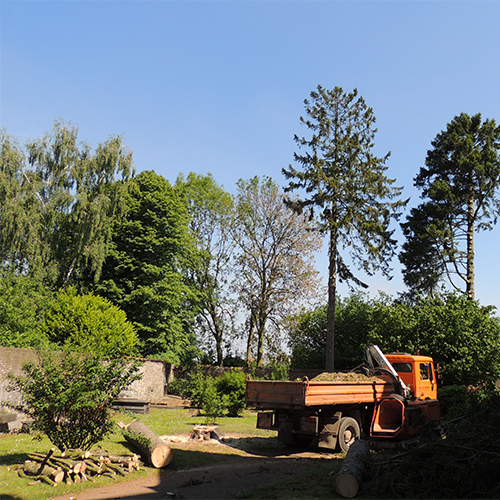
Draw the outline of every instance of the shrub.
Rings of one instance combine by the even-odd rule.
[[[202,409],[206,417],[207,422],[215,423],[217,417],[223,416],[226,410],[228,402],[226,397],[218,391],[217,382],[213,377],[210,376],[206,378],[204,386],[203,400]]]
[[[168,383],[168,393],[174,395],[184,397],[188,397],[188,386],[189,382],[183,378],[177,378]]]
[[[210,376],[204,376],[203,371],[199,368],[193,371],[187,387],[186,394],[191,400],[194,406],[201,409],[206,416],[213,421],[216,417],[223,416],[226,412],[227,416],[234,417],[239,416],[245,407],[245,397],[246,377],[244,373],[236,370],[226,372],[223,377],[214,378]]]
[[[20,390],[24,401],[16,405],[8,404],[11,408],[24,413],[33,419],[33,428],[44,432],[53,444],[62,451],[74,448],[86,450],[104,438],[113,428],[111,408],[112,403],[122,390],[141,377],[137,372],[139,364],[121,359],[108,361],[92,354],[72,353],[67,352],[60,353],[38,352],[38,363],[26,363],[23,367],[24,375],[17,376],[11,375],[11,390]]]
[[[451,385],[438,388],[438,398],[440,405],[441,414],[443,418],[450,419],[461,417],[467,414],[470,408],[471,402],[471,398],[465,386]]]
[[[216,382],[217,391],[222,397],[228,417],[238,417],[246,407],[245,397],[246,381],[246,375],[242,371],[227,371],[222,378],[221,376]]]
[[[290,367],[289,363],[281,362],[274,362],[270,364],[271,374],[271,380],[279,381],[280,380],[285,381],[289,380],[289,371]]]
[[[51,341],[74,351],[89,352],[108,357],[118,357],[124,355],[131,355],[137,343],[137,336],[133,326],[127,319],[125,312],[104,298],[90,294],[78,296],[73,288],[66,291],[60,291],[46,312],[44,321],[41,328]]]
[[[224,400],[217,390],[214,378],[210,376],[205,377],[202,370],[198,367],[193,372],[187,387],[187,393],[191,400],[192,404],[196,407],[201,409],[207,417],[207,421],[214,422],[217,416],[223,416],[225,407]]]

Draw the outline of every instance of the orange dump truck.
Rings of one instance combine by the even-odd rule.
[[[377,346],[368,345],[366,351],[369,376],[353,377],[354,380],[326,380],[278,381],[246,380],[246,401],[248,406],[258,409],[257,428],[278,431],[278,440],[290,445],[305,446],[317,438],[319,447],[347,451],[354,440],[363,436],[381,444],[389,440],[400,441],[417,437],[426,423],[433,421],[439,425],[440,415],[434,362],[430,357],[400,353],[384,355]]]

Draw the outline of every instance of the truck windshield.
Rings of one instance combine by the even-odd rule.
[[[394,362],[396,363],[392,363],[393,368],[399,373],[411,373],[413,370],[413,365],[410,363],[402,363]]]

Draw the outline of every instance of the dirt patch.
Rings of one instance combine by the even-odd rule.
[[[324,465],[326,460],[341,459],[342,455],[320,452],[315,449],[292,449],[279,444],[273,439],[236,434],[227,434],[218,439],[201,441],[189,440],[184,436],[162,436],[174,451],[174,460],[167,468],[155,472],[148,477],[88,490],[77,494],[60,496],[53,500],[92,500],[127,499],[131,500],[176,499],[193,499],[215,500],[235,498],[239,494],[276,483],[293,476],[316,469],[320,463]],[[197,465],[189,469],[177,470],[175,462],[176,450],[187,452],[202,452],[207,464],[201,466]]]

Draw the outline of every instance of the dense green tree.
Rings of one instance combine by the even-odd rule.
[[[49,348],[50,342],[48,338],[39,328],[40,322],[43,321],[44,313],[53,298],[53,293],[49,290],[39,281],[29,276],[13,275],[9,272],[4,271],[0,278],[0,345],[8,347],[27,348]]]
[[[369,341],[377,344],[386,352],[398,350],[429,355],[437,362],[441,363],[444,384],[478,385],[489,382],[495,383],[500,378],[500,321],[494,314],[494,306],[481,306],[464,294],[447,294],[420,299],[413,306],[397,303],[376,304]]]
[[[0,254],[4,267],[8,266],[19,273],[41,274],[49,285],[66,286],[85,270],[97,279],[107,252],[112,222],[121,212],[121,191],[123,184],[115,181],[128,178],[132,169],[132,154],[123,146],[120,136],[112,137],[103,143],[93,152],[88,144],[78,142],[78,128],[56,122],[52,132],[39,140],[28,142],[25,148],[20,148],[13,139],[5,135],[0,136]]]
[[[37,328],[55,345],[78,352],[89,352],[93,354],[110,358],[136,354],[137,335],[131,323],[127,320],[125,312],[104,298],[90,294],[78,296],[74,288],[66,290],[61,290],[44,311],[43,320]]]
[[[195,244],[188,228],[189,218],[185,199],[179,190],[171,186],[167,180],[151,171],[144,171],[128,182],[125,201],[127,208],[125,216],[115,222],[110,250],[102,269],[101,279],[93,288],[96,293],[107,298],[126,312],[128,320],[134,324],[140,340],[140,350],[143,355],[154,355],[175,364],[188,361],[195,354],[195,342],[193,330],[193,322],[196,311],[198,296],[197,290],[188,278],[192,270],[190,266],[197,261]]]
[[[348,370],[360,365],[364,359],[364,351],[369,333],[372,327],[373,304],[366,294],[358,292],[352,294],[345,298],[337,297],[336,304],[336,332],[335,341],[336,363],[337,369]],[[317,306],[310,310],[304,310],[297,316],[290,318],[290,339],[289,343],[292,353],[292,360],[291,364],[293,368],[312,368],[323,369],[326,352],[327,304]]]
[[[199,252],[196,256],[200,259],[193,265],[192,279],[200,291],[200,311],[197,318],[197,324],[201,333],[208,332],[215,345],[217,363],[222,367],[224,355],[223,349],[224,340],[228,341],[233,329],[234,319],[234,306],[231,301],[227,287],[231,269],[231,259],[234,247],[230,230],[233,217],[234,206],[231,195],[216,183],[212,175],[208,174],[204,176],[191,173],[185,179],[181,174],[176,181],[176,186],[182,190],[186,197],[190,218],[189,227],[197,245]]]
[[[233,288],[247,313],[245,325],[247,344],[247,364],[251,361],[253,347],[256,343],[257,366],[261,366],[263,361],[265,340],[272,343],[274,338],[279,336],[286,316],[298,308],[303,301],[316,297],[321,289],[314,263],[314,255],[321,246],[321,239],[311,228],[308,219],[304,216],[295,213],[285,205],[283,195],[278,186],[272,179],[255,177],[247,181],[240,179],[237,184],[238,190],[236,197],[236,220],[232,227],[234,240],[237,246],[237,252],[234,273]]]
[[[364,346],[368,343],[375,343],[385,352],[405,352],[429,355],[440,364],[444,384],[477,385],[496,382],[500,376],[500,321],[493,314],[495,308],[481,306],[475,301],[469,300],[465,294],[446,294],[434,297],[420,298],[410,305],[385,295],[372,299],[362,294],[353,294],[349,298],[337,300],[337,347],[339,355],[338,364],[340,369],[350,369],[361,363],[364,358]],[[290,333],[290,345],[292,352],[292,367],[303,368],[322,368],[321,362],[326,348],[325,334],[327,322],[327,306],[320,306],[312,310],[304,311],[292,319]]]
[[[463,113],[454,118],[432,142],[432,149],[428,151],[425,164],[415,179],[415,186],[422,190],[423,202],[413,210],[402,228],[407,240],[399,257],[402,264],[404,281],[412,291],[432,294],[442,280],[447,280],[455,290],[465,291],[472,300],[475,296],[474,271],[474,235],[476,231],[491,230],[500,214],[500,199],[498,195],[500,184],[500,128],[493,120],[487,119],[483,122],[480,114],[470,116]]]
[[[395,181],[385,176],[387,155],[383,158],[376,157],[372,151],[375,132],[375,116],[362,97],[358,96],[357,89],[347,94],[339,86],[329,91],[320,86],[310,94],[311,100],[304,100],[306,116],[299,119],[313,135],[309,138],[294,137],[297,147],[305,150],[302,154],[295,153],[294,158],[300,169],[291,166],[281,171],[289,182],[285,192],[300,190],[301,198],[290,201],[290,205],[299,213],[309,211],[312,217],[316,208],[320,212],[316,219],[318,228],[329,236],[329,249],[328,312],[326,370],[334,371],[335,307],[337,280],[362,285],[361,280],[354,275],[342,251],[346,250],[352,263],[369,275],[380,270],[387,277],[390,271],[388,263],[394,254],[396,242],[389,227],[392,219],[399,217],[400,211],[406,202],[400,200],[401,189],[393,186]]]

